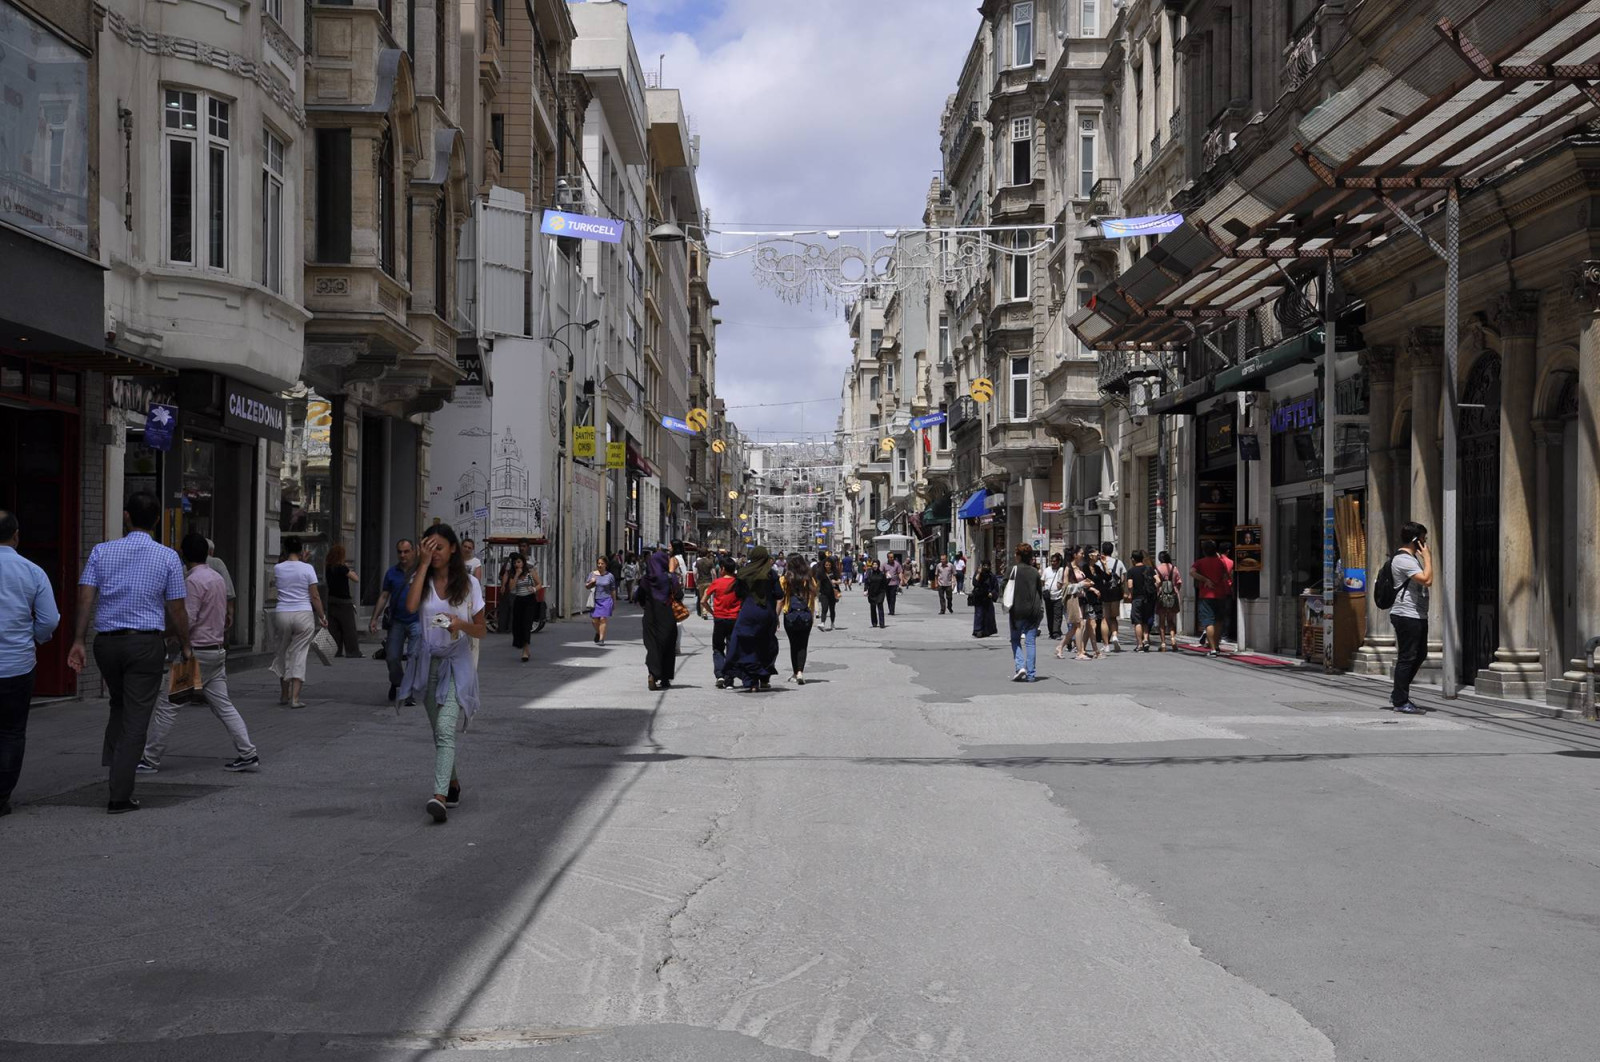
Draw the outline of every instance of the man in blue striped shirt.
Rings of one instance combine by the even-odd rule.
[[[9,798],[19,778],[25,749],[26,728],[33,687],[36,658],[35,646],[49,641],[61,619],[48,578],[43,570],[18,554],[19,523],[14,514],[0,510],[0,817],[11,812]]]
[[[110,713],[104,739],[102,765],[110,769],[109,814],[139,810],[139,802],[133,799],[134,780],[161,684],[166,678],[166,629],[175,632],[184,660],[192,657],[187,614],[185,572],[177,553],[151,537],[160,517],[160,504],[154,495],[140,491],[128,496],[124,508],[125,537],[96,545],[79,579],[75,641],[68,655],[68,665],[80,673],[86,662],[85,640],[91,615],[95,624],[94,654],[109,696]]]

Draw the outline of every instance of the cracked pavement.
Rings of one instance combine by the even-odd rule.
[[[938,617],[930,593],[910,591],[886,631],[869,630],[859,594],[841,603],[839,631],[814,633],[807,685],[747,696],[712,688],[708,624],[690,619],[674,690],[646,692],[637,617],[626,609],[603,650],[581,622],[547,627],[526,667],[498,636],[483,646],[485,706],[461,740],[462,807],[436,828],[422,814],[433,762],[422,710],[389,707],[380,663],[342,660],[309,676],[306,711],[277,709],[264,672],[235,675],[235,694],[264,758],[259,775],[224,774],[225,735],[206,712],[184,713],[160,775],[140,777],[141,814],[104,816],[99,701],[36,707],[16,815],[0,821],[9,899],[0,912],[0,1056],[10,1060],[352,1059],[376,1062],[497,1056],[559,1062],[823,1058],[838,1062],[1101,1060],[1555,1059],[1585,1057],[1600,1028],[1592,1009],[1600,832],[1576,807],[1596,790],[1600,737],[1591,726],[1461,708],[1409,720],[1378,711],[1370,690],[1181,656],[1125,656],[1089,664],[1041,659],[1039,684],[1012,685],[1004,641],[970,639],[967,613]]]

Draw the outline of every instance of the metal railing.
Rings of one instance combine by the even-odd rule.
[[[1174,112],[1169,119],[1168,127],[1169,139],[1176,140],[1181,137],[1182,129],[1182,114],[1181,109]]]
[[[1313,21],[1310,26],[1284,48],[1281,76],[1285,91],[1292,92],[1298,89],[1308,78],[1320,59],[1317,24]]]
[[[1144,164],[1142,155],[1136,154],[1133,160],[1132,166],[1134,179],[1137,180],[1143,175]]]
[[[1153,162],[1160,149],[1162,142],[1162,138],[1161,134],[1158,130],[1151,140],[1150,149],[1150,157]]]

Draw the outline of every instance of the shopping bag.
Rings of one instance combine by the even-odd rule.
[[[339,647],[330,632],[326,628],[318,627],[314,633],[310,643],[310,648],[324,666],[332,666],[332,660]]]
[[[169,668],[168,691],[169,700],[176,704],[184,704],[201,699],[203,695],[199,661],[191,655],[187,660],[181,657],[171,663]]]

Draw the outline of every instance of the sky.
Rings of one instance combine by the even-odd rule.
[[[939,170],[939,118],[981,21],[975,0],[634,0],[628,11],[640,61],[649,72],[661,67],[666,87],[678,88],[701,141],[700,190],[714,227],[894,228],[920,225],[929,183]],[[762,442],[834,429],[841,382],[851,354],[847,327],[839,307],[791,305],[757,283],[748,257],[714,262],[709,283],[718,306],[716,386],[738,428]]]

